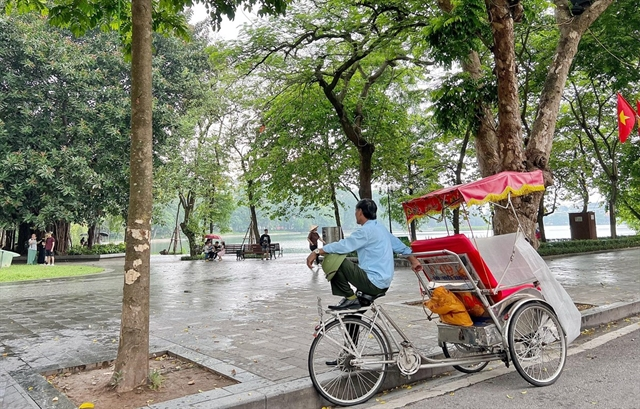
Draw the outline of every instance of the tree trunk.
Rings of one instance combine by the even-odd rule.
[[[26,242],[30,239],[33,232],[30,225],[23,222],[19,224],[18,231],[18,247],[17,252],[22,255],[27,255],[28,252],[24,244]]]
[[[130,161],[130,189],[129,208],[125,241],[126,249],[121,327],[118,350],[112,381],[117,384],[117,391],[122,392],[131,391],[137,387],[146,384],[149,371],[149,313],[150,251],[150,225],[152,209],[152,187],[153,183],[152,164],[152,6],[151,0],[132,0],[132,86],[131,91],[132,125]]]
[[[494,42],[493,47],[495,66],[494,70],[497,78],[498,106],[498,114],[499,122],[497,131],[498,145],[498,153],[500,160],[500,170],[519,171],[524,171],[524,162],[522,132],[520,113],[515,54],[514,22],[511,13],[508,0],[486,1]]]
[[[63,254],[67,254],[70,242],[70,224],[65,221],[58,221],[54,223],[53,233],[55,241],[55,249],[56,253]]]
[[[499,0],[494,2],[487,1],[486,5],[491,23],[494,41],[493,47],[498,81],[499,116],[498,139],[502,170],[524,171],[538,168],[545,171],[545,185],[553,184],[551,174],[547,168],[559,106],[566,80],[582,34],[614,0],[600,0],[593,3],[583,15],[575,17],[570,14],[567,1],[554,0],[556,7],[556,19],[560,32],[560,38],[545,81],[530,139],[524,153],[522,143],[515,66],[513,23],[509,15],[508,0]],[[513,200],[517,214],[527,219],[520,219],[527,236],[535,238],[535,221],[542,192]],[[494,234],[502,234],[516,231],[518,224],[512,213],[498,208],[494,217]]]
[[[251,231],[250,244],[258,244],[258,240],[261,235],[260,234],[258,228],[257,217],[256,208],[254,204],[250,205],[250,213],[251,221],[250,225],[251,227]]]
[[[613,239],[617,238],[616,214],[617,190],[617,185],[613,186],[613,190],[611,194],[611,198],[609,202],[609,216],[610,230],[610,234]]]
[[[496,132],[494,115],[490,107],[480,102],[475,111],[478,118],[478,128],[475,135],[475,143],[476,155],[481,176],[486,177],[498,173],[500,169],[500,161],[498,155],[498,144]],[[482,77],[482,69],[480,60],[477,52],[471,51],[468,59],[462,63],[464,71],[470,74],[473,79],[478,80]]]
[[[96,226],[95,224],[91,224],[88,229],[87,234],[87,244],[88,248],[92,248],[95,243],[96,233]]]
[[[334,211],[334,216],[336,223],[336,227],[341,227],[340,208],[336,195],[336,188],[334,183],[330,181],[331,193],[331,201]]]
[[[372,199],[372,190],[371,186],[372,174],[372,159],[375,148],[373,145],[368,142],[358,148],[360,160],[359,169],[359,193],[360,199]]]
[[[192,231],[190,227],[191,226],[190,221],[191,215],[195,207],[195,194],[190,190],[185,197],[182,192],[179,193],[179,197],[180,203],[184,210],[184,215],[183,222],[180,223],[180,228],[187,238],[189,244],[190,252],[190,257],[194,257],[199,253],[198,248],[197,240],[196,236],[197,232]]]
[[[257,244],[260,236],[258,229],[257,217],[256,208],[254,204],[253,181],[249,180],[247,183],[247,191],[249,204],[250,214],[250,226],[251,230],[250,239],[250,244]]]
[[[551,150],[559,108],[571,65],[577,51],[579,43],[583,34],[589,27],[607,8],[614,0],[598,0],[588,7],[588,10],[579,16],[572,16],[569,10],[569,2],[562,0],[554,0],[556,21],[560,32],[560,36],[555,52],[548,70],[544,86],[540,98],[535,120],[533,126],[530,140],[526,148],[526,155],[527,163],[530,169],[537,168],[548,171],[547,166]],[[545,182],[549,185],[553,184],[551,175],[545,171]]]

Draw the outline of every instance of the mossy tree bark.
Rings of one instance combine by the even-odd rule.
[[[132,125],[130,163],[130,195],[126,234],[126,249],[121,329],[114,375],[118,391],[129,391],[147,382],[149,367],[148,357],[149,349],[150,220],[152,212],[152,68],[152,2],[148,0],[132,0],[132,87],[131,91]]]

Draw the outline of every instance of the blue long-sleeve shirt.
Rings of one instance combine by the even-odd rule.
[[[404,254],[411,254],[411,249],[404,244],[396,237],[387,231],[386,228],[379,224],[377,220],[368,220],[361,228],[357,230],[350,236],[337,242],[324,245],[323,248],[324,252],[329,253],[345,254],[353,251],[357,251],[359,266],[366,272],[368,277],[372,284],[381,289],[385,289],[390,286],[394,273],[394,266],[393,253]]]

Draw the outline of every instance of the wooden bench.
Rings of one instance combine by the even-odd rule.
[[[242,260],[244,257],[243,245],[241,244],[225,244],[225,253],[228,254],[235,254],[236,256],[236,260]]]
[[[259,244],[245,244],[243,248],[243,258],[260,258],[264,257],[264,251],[262,250],[262,246]]]
[[[271,243],[270,248],[270,250],[272,258],[276,258],[276,256],[282,257],[283,255],[283,249],[280,245],[280,243]]]
[[[236,254],[236,260],[242,260],[246,258],[261,258],[265,255],[260,244],[225,244],[226,254]],[[275,258],[283,255],[283,250],[279,243],[271,243],[270,247],[269,258]]]

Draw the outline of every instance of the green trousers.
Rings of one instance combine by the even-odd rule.
[[[36,264],[37,250],[33,250],[29,249],[28,251],[27,258],[27,264],[30,265],[34,265]]]
[[[368,278],[367,273],[356,264],[347,259],[345,259],[340,266],[331,280],[332,294],[337,296],[350,297],[354,295],[354,293],[350,285],[351,284],[356,287],[356,289],[366,294],[375,295],[386,292],[388,289],[380,289],[371,283]]]

